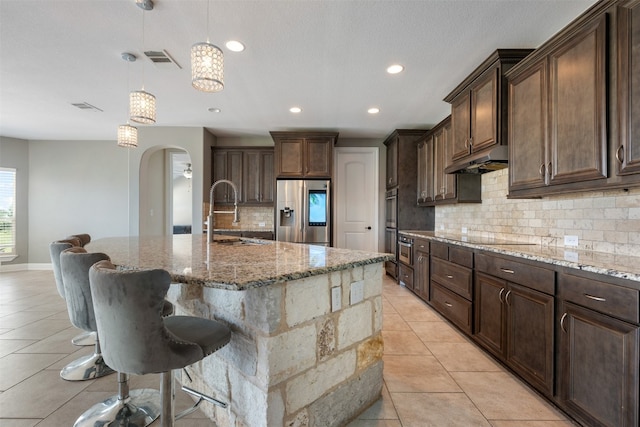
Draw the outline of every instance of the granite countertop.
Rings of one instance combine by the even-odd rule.
[[[110,256],[114,264],[123,269],[146,269],[161,268],[167,270],[175,282],[233,290],[241,290],[338,271],[353,267],[381,262],[394,259],[391,254],[376,253],[300,244],[252,239],[239,239],[235,237],[219,235],[215,236],[217,243],[207,245],[207,236],[201,234],[185,235],[138,237],[118,237],[98,239],[87,245],[87,250],[94,252],[104,252]],[[254,244],[237,245],[221,244],[225,242],[229,243],[240,240]]]
[[[400,233],[419,238],[425,238],[446,243],[508,255],[589,272],[640,282],[640,257],[614,254],[592,251],[578,250],[570,248],[545,246],[536,244],[514,244],[498,239],[479,238],[480,241],[485,240],[487,242],[477,242],[473,236],[469,236],[439,233],[431,231],[399,230]]]

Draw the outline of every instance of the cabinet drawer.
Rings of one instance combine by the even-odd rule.
[[[608,283],[561,273],[558,278],[558,296],[567,301],[628,321],[638,324],[640,322],[639,307],[639,296],[637,290],[622,287]]]
[[[415,251],[419,251],[423,253],[429,253],[429,243],[427,240],[417,239],[414,242],[414,249]]]
[[[469,269],[437,258],[433,258],[431,268],[431,278],[436,281],[441,285],[447,288],[470,301],[472,298],[472,271]]]
[[[398,279],[400,283],[405,285],[407,288],[412,289],[414,288],[414,274],[413,269],[401,263],[399,265],[399,274]]]
[[[432,281],[431,290],[431,304],[442,314],[449,320],[454,323],[467,333],[471,335],[472,315],[472,304],[468,301],[436,283]]]
[[[454,246],[449,246],[449,261],[469,268],[473,268],[473,252],[467,249],[462,248]]]
[[[555,286],[555,272],[544,268],[533,266],[516,261],[496,257],[486,254],[479,253],[475,257],[475,266],[476,270],[515,283],[552,295],[554,294]]]
[[[441,259],[448,260],[449,249],[448,245],[440,242],[431,242],[430,245],[430,252],[433,257],[436,257]]]

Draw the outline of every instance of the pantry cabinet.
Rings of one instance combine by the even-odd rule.
[[[274,149],[269,147],[263,148],[250,147],[236,148],[215,147],[212,153],[213,182],[223,179],[231,181],[236,185],[238,192],[238,203],[245,205],[273,205],[274,199],[274,190],[275,182],[273,173],[274,167]],[[218,185],[214,191],[214,204],[227,204],[234,203],[234,196],[232,187],[228,185]]]
[[[238,192],[238,203],[244,202],[243,193],[243,163],[244,153],[242,150],[233,148],[215,148],[212,153],[213,183],[222,179],[231,181],[235,184]],[[222,204],[234,203],[234,193],[232,187],[228,185],[217,185],[214,191],[213,198],[215,205]]]
[[[245,197],[245,202],[253,204],[273,204],[275,196],[274,187],[274,149],[259,150],[247,150],[244,154],[243,181],[243,193]]]

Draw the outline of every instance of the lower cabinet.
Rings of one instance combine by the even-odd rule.
[[[408,289],[412,291],[414,290],[414,272],[412,268],[402,263],[399,263],[398,270],[398,281]]]
[[[638,292],[600,282],[568,275],[560,275],[558,284],[560,300],[558,306],[559,323],[558,328],[559,345],[558,350],[559,367],[557,380],[559,405],[585,425],[630,427],[639,425],[639,359],[640,327],[637,320]],[[623,313],[625,307],[632,307],[636,313]],[[599,290],[593,289],[597,283]]]
[[[429,301],[430,297],[430,270],[429,247],[429,242],[422,239],[416,239],[414,243],[414,250],[415,254],[414,259],[414,288],[413,290],[415,294],[425,301]]]
[[[554,313],[554,297],[541,292],[481,273],[477,273],[475,281],[475,297],[474,301],[475,317],[475,330],[474,337],[479,344],[503,361],[538,390],[549,397],[553,396],[554,365],[553,361],[554,337],[553,325]]]

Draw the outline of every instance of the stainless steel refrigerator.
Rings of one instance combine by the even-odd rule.
[[[276,221],[276,240],[283,241],[331,246],[331,197],[329,180],[278,180],[276,190],[276,205],[275,209]]]

